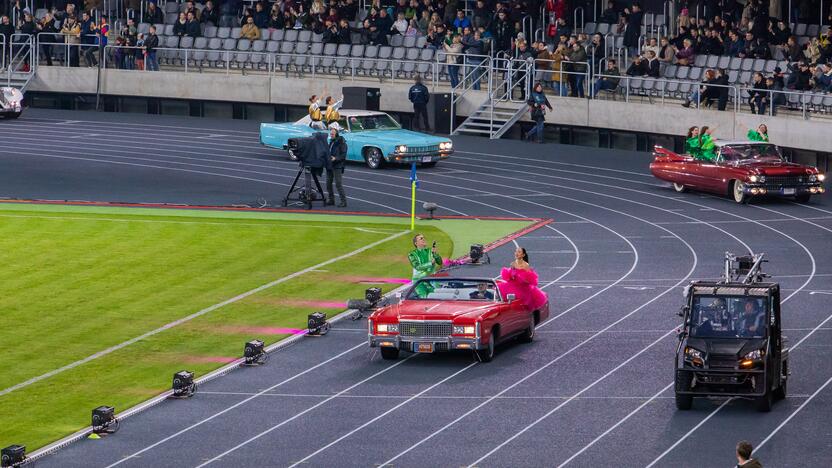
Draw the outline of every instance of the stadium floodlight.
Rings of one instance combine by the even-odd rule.
[[[2,449],[0,452],[0,466],[4,467],[15,467],[21,465],[26,460],[25,451],[25,446],[19,445],[12,445]]]
[[[308,315],[308,335],[324,335],[329,331],[330,325],[328,321],[326,321],[326,314],[322,312],[316,312]]]
[[[173,396],[177,398],[187,398],[192,396],[196,391],[197,385],[194,381],[194,372],[183,370],[174,374],[172,384]]]
[[[117,432],[119,428],[119,421],[115,416],[114,407],[108,406],[100,406],[92,410],[92,432],[96,434],[111,434]]]
[[[490,258],[487,253],[486,253],[482,244],[474,244],[470,246],[469,252],[469,256],[471,260],[471,263],[475,264],[486,263],[490,263]]]
[[[261,364],[265,362],[267,354],[265,352],[265,347],[263,341],[256,339],[250,341],[245,344],[244,353],[244,358],[245,360],[244,365],[252,366]]]
[[[428,217],[427,219],[431,220],[435,219],[434,216],[434,212],[438,207],[439,206],[435,203],[431,202],[427,202],[423,204],[423,209],[425,209],[428,213]]]

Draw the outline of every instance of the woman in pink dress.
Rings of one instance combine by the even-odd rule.
[[[548,297],[538,286],[538,276],[528,263],[529,258],[525,249],[518,246],[515,252],[515,259],[509,268],[503,268],[501,271],[501,277],[503,281],[498,282],[498,287],[503,298],[510,294],[514,294],[528,309],[533,310],[542,306],[548,301]]]

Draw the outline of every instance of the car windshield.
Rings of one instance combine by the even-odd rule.
[[[441,300],[495,302],[500,300],[499,292],[494,282],[490,280],[465,280],[442,278],[420,279],[411,289],[405,299],[412,300]]]
[[[767,319],[766,297],[698,295],[694,297],[690,317],[690,336],[700,338],[763,338],[766,334]]]
[[[720,154],[723,160],[727,162],[737,163],[768,162],[780,162],[783,160],[782,155],[779,149],[776,145],[764,143],[758,144],[728,145],[721,147]]]
[[[350,131],[355,132],[374,130],[397,130],[401,128],[400,126],[393,118],[386,114],[373,114],[371,115],[352,116],[348,117]]]

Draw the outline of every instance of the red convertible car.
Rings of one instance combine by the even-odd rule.
[[[397,304],[389,305],[374,312],[369,318],[369,343],[371,347],[379,347],[383,359],[397,359],[401,350],[416,353],[432,353],[456,350],[473,350],[482,362],[492,361],[496,344],[517,337],[524,342],[530,342],[534,339],[536,325],[547,319],[549,312],[548,302],[537,310],[529,310],[510,293],[506,298],[501,296],[494,280],[478,278],[445,278],[429,277],[417,281]]]
[[[823,183],[826,176],[813,167],[788,162],[783,157],[778,147],[770,143],[749,141],[729,142],[716,141],[716,158],[712,161],[696,159],[688,155],[681,155],[658,146],[654,149],[654,160],[650,165],[650,170],[655,177],[672,183],[676,192],[683,192],[689,188],[724,195],[732,196],[737,203],[746,203],[753,197],[772,195],[794,197],[799,203],[807,203],[813,194],[822,194],[825,190]]]

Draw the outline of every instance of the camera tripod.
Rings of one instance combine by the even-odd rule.
[[[307,167],[301,164],[298,172],[288,192],[282,201],[282,207],[288,207],[290,200],[292,205],[305,205],[306,209],[311,209],[313,201],[319,199],[324,205],[325,201],[324,193],[317,174],[314,172],[313,168]],[[303,184],[296,188],[301,175],[304,177]],[[314,180],[314,188],[312,183]]]

